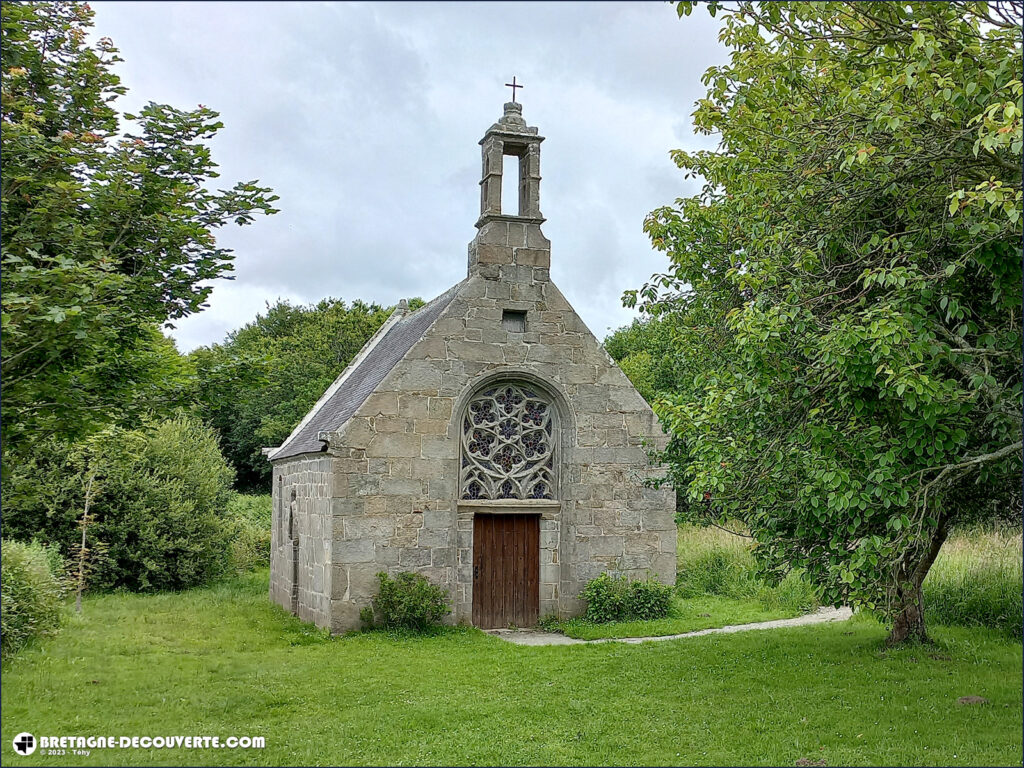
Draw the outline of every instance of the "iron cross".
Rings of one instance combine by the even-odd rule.
[[[524,86],[516,84],[516,78],[514,75],[512,83],[506,83],[505,86],[512,88],[512,102],[515,103],[516,101],[516,89],[525,87]]]

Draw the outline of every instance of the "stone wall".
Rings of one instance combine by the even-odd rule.
[[[415,570],[448,589],[454,606],[453,621],[472,619],[472,515],[483,511],[457,500],[461,408],[473,391],[500,378],[527,380],[549,391],[559,410],[560,433],[557,507],[542,515],[541,614],[573,615],[581,609],[577,596],[585,582],[605,570],[616,570],[637,578],[650,573],[670,584],[675,576],[674,504],[671,492],[642,486],[650,472],[644,440],[663,446],[665,440],[651,410],[550,281],[546,269],[513,263],[481,265],[430,329],[330,441],[333,476],[331,511],[333,534],[331,593],[332,629],[339,631],[358,626],[358,612],[376,593],[376,571]],[[527,311],[526,332],[506,332],[501,323],[503,309]]]
[[[270,596],[272,601],[293,612],[302,619],[324,627],[330,626],[331,550],[333,539],[331,508],[331,460],[329,456],[309,455],[275,462],[273,478],[273,522],[271,536]]]

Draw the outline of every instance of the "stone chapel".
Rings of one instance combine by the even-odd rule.
[[[583,609],[578,594],[588,581],[605,571],[674,583],[676,543],[673,491],[644,485],[657,469],[649,466],[648,449],[664,446],[666,439],[652,411],[550,279],[550,242],[544,237],[539,202],[541,136],[521,118],[521,104],[512,101],[482,139],[481,213],[468,252],[467,277],[415,312],[401,304],[280,446],[264,450],[273,466],[273,516],[270,598],[302,618],[340,633],[360,626],[359,612],[377,594],[377,572],[415,571],[448,590],[451,620],[483,627],[532,626],[543,616],[571,617]],[[518,207],[502,211],[503,157],[519,158]]]

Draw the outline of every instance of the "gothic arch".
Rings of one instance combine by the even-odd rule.
[[[559,500],[562,471],[570,438],[574,432],[571,415],[560,392],[531,374],[516,371],[494,372],[469,388],[459,407],[455,433],[459,441],[459,481],[457,495],[460,501],[528,499],[539,500]]]

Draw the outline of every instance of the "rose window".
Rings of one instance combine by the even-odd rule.
[[[542,394],[526,385],[503,384],[478,393],[470,402],[462,422],[461,498],[472,500],[513,499],[554,499],[554,430],[551,404]]]

